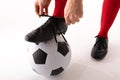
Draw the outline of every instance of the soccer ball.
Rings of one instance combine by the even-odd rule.
[[[42,42],[37,45],[38,44],[31,44],[28,49],[28,51],[30,55],[30,61],[32,69],[37,73],[44,76],[54,76],[59,74],[63,72],[68,66],[71,60],[71,50],[69,45],[64,39],[61,35],[58,35],[56,36],[57,42],[56,41],[53,37],[53,39],[46,42]]]

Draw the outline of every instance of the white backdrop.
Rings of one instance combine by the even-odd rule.
[[[29,62],[27,50],[29,43],[24,40],[24,37],[27,33],[36,28],[45,22],[47,18],[38,18],[34,11],[34,0],[0,0],[0,80],[119,80],[120,78],[120,27],[120,23],[119,25],[120,19],[120,14],[117,15],[116,19],[109,32],[109,51],[106,57],[101,61],[95,61],[95,60],[91,58],[90,53],[93,45],[95,41],[95,38],[94,38],[97,34],[99,30],[100,21],[102,4],[103,0],[83,0],[84,8],[84,15],[80,22],[74,25],[70,25],[67,32],[65,36],[67,39],[72,49],[72,60],[70,65],[68,69],[63,75],[55,76],[57,77],[46,78],[42,76],[38,75],[34,72],[32,70],[29,64]],[[52,15],[54,5],[54,1],[53,0],[49,8],[49,14]]]

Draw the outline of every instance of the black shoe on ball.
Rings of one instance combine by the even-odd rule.
[[[45,42],[52,39],[55,32],[55,34],[60,34],[60,32],[64,34],[65,34],[65,33],[67,30],[67,26],[65,22],[65,19],[63,18],[50,17],[43,25],[36,29],[32,31],[25,36],[25,40],[29,42],[32,42],[37,44],[41,42]],[[54,29],[54,34],[53,32]]]

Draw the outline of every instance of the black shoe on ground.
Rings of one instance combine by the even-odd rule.
[[[97,36],[96,38],[96,42],[93,47],[92,50],[91,55],[94,59],[99,60],[103,59],[106,55],[108,50],[108,39],[100,37]]]
[[[60,34],[60,30],[61,32],[61,33],[65,34],[65,33],[67,30],[67,26],[65,22],[65,19],[64,18],[60,18],[50,17],[43,25],[36,29],[32,31],[25,36],[25,40],[29,42],[32,42],[37,44],[41,42],[45,42],[53,38],[55,32],[55,34]],[[53,32],[54,29],[54,34]]]

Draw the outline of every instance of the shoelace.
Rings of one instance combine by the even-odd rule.
[[[53,20],[59,31],[60,35],[62,35],[62,37],[67,44],[69,43],[67,41],[60,29],[58,25],[55,21],[56,20]],[[54,27],[52,27],[53,32],[55,41],[56,41],[57,44],[58,42],[58,40],[57,40]],[[49,17],[53,17],[53,16],[43,14],[41,15],[38,16]]]

